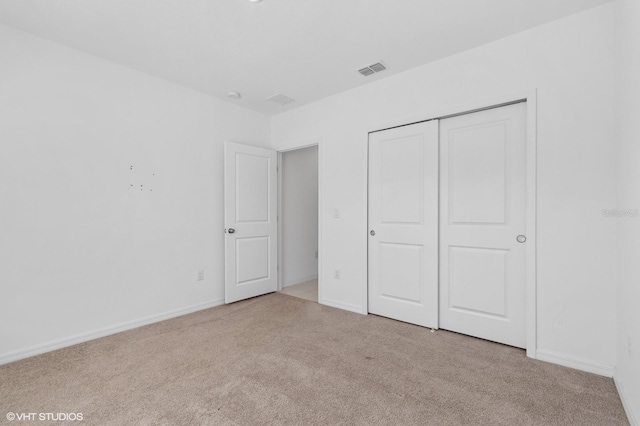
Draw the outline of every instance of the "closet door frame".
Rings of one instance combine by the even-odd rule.
[[[526,234],[528,247],[526,261],[526,356],[532,358],[537,358],[537,240],[536,232],[537,172],[537,89],[523,92],[503,95],[485,99],[470,100],[467,104],[444,106],[416,113],[416,115],[385,122],[372,123],[364,129],[362,142],[364,151],[364,177],[363,182],[364,206],[362,214],[362,246],[365,279],[361,295],[362,314],[368,314],[368,237],[369,228],[368,219],[368,163],[369,157],[368,146],[370,133],[429,120],[446,118],[457,115],[470,113],[520,102],[526,102],[526,170]]]

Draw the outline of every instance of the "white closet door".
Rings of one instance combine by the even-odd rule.
[[[527,244],[524,240],[526,224],[526,103],[513,105],[440,120],[441,184],[440,193],[440,327],[446,329],[518,347],[526,347],[525,308],[525,267]]]
[[[229,303],[271,292],[277,291],[277,155],[276,151],[230,142],[225,142],[225,224],[226,228],[225,241],[225,302]]]
[[[375,314],[427,327],[438,328],[438,207],[438,121],[430,121],[373,133],[369,136],[369,250],[368,275],[369,279],[368,298],[369,312]]]

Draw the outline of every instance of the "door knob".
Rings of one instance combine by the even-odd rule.
[[[376,233],[375,230],[371,230],[370,233],[371,236],[375,236]]]
[[[235,229],[233,228],[229,228],[228,231],[229,234],[231,234],[235,233]]]
[[[526,236],[522,235],[518,235],[516,239],[518,241],[516,242],[522,243],[526,242]]]

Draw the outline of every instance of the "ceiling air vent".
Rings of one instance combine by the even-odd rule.
[[[358,70],[359,73],[366,77],[382,71],[386,70],[386,66],[384,65],[380,62],[373,64]]]
[[[376,72],[374,71],[368,67],[367,67],[360,69],[358,72],[364,76],[367,76],[372,75]]]
[[[285,95],[281,94],[277,94],[265,99],[268,101],[270,101],[281,105],[285,105],[295,101],[295,100]]]

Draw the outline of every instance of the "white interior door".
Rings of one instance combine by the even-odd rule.
[[[226,141],[225,146],[225,232],[225,302],[229,303],[271,292],[277,291],[277,155],[276,151]]]
[[[526,103],[512,105],[440,120],[441,184],[440,219],[440,327],[446,329],[518,347],[526,347],[525,298],[525,268],[527,244],[524,240],[526,216]]]
[[[374,133],[369,136],[369,202],[368,305],[371,313],[427,327],[438,328],[438,121],[434,120]]]

